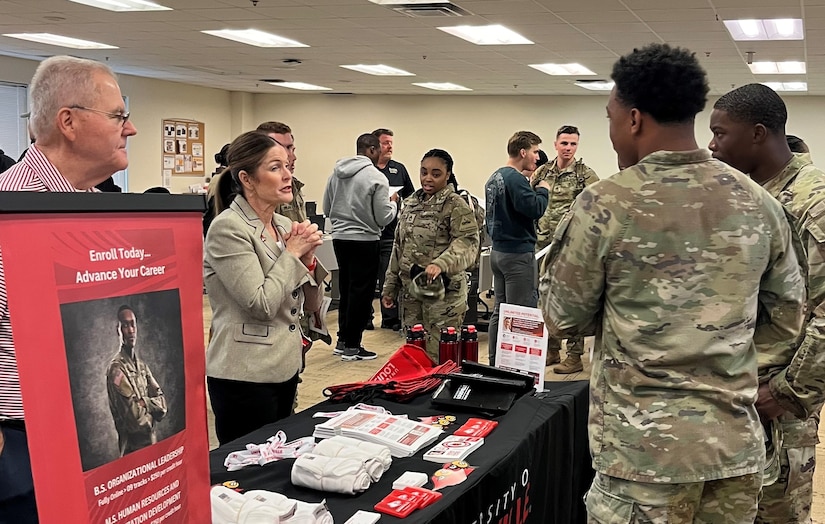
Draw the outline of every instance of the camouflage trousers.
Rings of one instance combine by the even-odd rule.
[[[575,354],[581,356],[584,354],[584,336],[577,336],[579,337],[568,338],[566,344],[566,349],[568,354]],[[547,347],[548,351],[559,351],[561,348],[561,339],[557,339],[553,337],[549,337]]]
[[[755,523],[760,524],[811,524],[811,511],[813,488],[813,478],[816,462],[815,446],[786,449],[782,448],[780,455],[780,472],[778,480],[772,485],[763,487]]]
[[[692,483],[666,484],[634,482],[597,473],[585,499],[589,524],[741,524],[753,522],[757,512],[757,503],[762,478],[760,473],[712,481]]]
[[[428,333],[426,350],[428,354],[434,361],[438,363],[438,350],[440,335],[440,329],[451,326],[460,331],[464,316],[468,309],[466,293],[446,293],[444,300],[424,303],[413,298],[407,293],[403,291],[401,302],[402,321],[404,326],[410,327],[420,323]]]

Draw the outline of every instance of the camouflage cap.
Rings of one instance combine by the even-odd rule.
[[[442,277],[437,278],[431,281],[428,278],[427,273],[422,271],[412,279],[409,290],[410,295],[417,300],[424,301],[435,301],[444,299],[445,294],[445,290]]]

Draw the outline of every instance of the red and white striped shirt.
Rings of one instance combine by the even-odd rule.
[[[24,414],[15,351],[7,302],[5,279],[2,261],[2,254],[0,251],[0,419],[24,419]],[[22,160],[0,175],[0,191],[65,192],[73,192],[78,191],[33,144]]]

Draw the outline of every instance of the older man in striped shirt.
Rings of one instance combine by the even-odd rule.
[[[30,127],[36,140],[20,162],[0,175],[0,191],[70,192],[81,191],[94,191],[94,186],[118,171],[126,168],[128,163],[126,148],[127,138],[137,133],[129,119],[115,75],[108,66],[97,62],[65,56],[56,56],[43,61],[36,70],[30,85],[31,113]],[[30,349],[15,347],[7,304],[5,278],[0,253],[0,524],[7,522],[19,524],[38,522],[24,422],[24,412],[17,368],[16,352]]]

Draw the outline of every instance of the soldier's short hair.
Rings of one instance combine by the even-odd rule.
[[[792,152],[797,153],[809,153],[810,151],[806,143],[801,138],[794,135],[786,135],[786,139],[789,147]]]
[[[120,314],[124,311],[131,311],[134,315],[134,310],[131,306],[127,305],[124,304],[119,307],[117,311],[117,316],[119,322],[120,320]]]
[[[375,130],[372,133],[375,137],[379,138],[383,135],[392,136],[394,136],[393,131],[389,129],[383,128],[379,128]]]
[[[374,147],[380,149],[380,143],[378,137],[371,133],[366,133],[359,136],[356,142],[357,154],[362,154],[366,152],[369,148]]]
[[[720,97],[714,105],[714,109],[725,111],[732,120],[752,125],[761,124],[771,132],[784,134],[787,117],[787,111],[784,101],[774,90],[767,86],[757,83],[751,83],[735,89]]]
[[[507,151],[510,158],[515,158],[519,156],[519,152],[523,149],[530,149],[532,146],[541,144],[541,138],[536,134],[529,131],[518,131],[508,140]]]
[[[557,130],[556,137],[557,138],[562,134],[571,134],[580,135],[579,129],[575,126],[569,125],[564,125]]]
[[[657,122],[666,124],[686,123],[694,120],[696,114],[704,110],[709,90],[706,73],[699,63],[694,54],[688,50],[663,44],[651,44],[621,57],[614,65],[611,76],[615,83],[615,95],[623,105],[635,108],[653,117]]]
[[[286,124],[281,122],[273,121],[268,121],[260,124],[255,130],[263,133],[284,134],[291,134],[292,132],[291,128]]]

